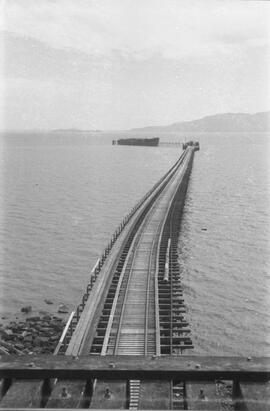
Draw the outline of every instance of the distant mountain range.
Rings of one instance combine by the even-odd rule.
[[[179,122],[164,126],[151,126],[132,129],[132,131],[140,132],[263,132],[270,131],[270,111],[266,112],[261,112],[253,114],[243,113],[230,113],[218,114],[191,121]]]
[[[89,132],[99,132],[102,130],[92,129],[86,129],[70,128],[57,128],[59,129],[54,129],[51,131],[56,132],[61,132],[59,133],[68,132],[82,133]]]

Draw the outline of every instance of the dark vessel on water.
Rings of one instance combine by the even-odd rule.
[[[159,138],[155,137],[156,138],[131,138],[123,139],[113,140],[113,144],[123,145],[127,145],[146,146],[150,146],[157,147],[159,144]]]

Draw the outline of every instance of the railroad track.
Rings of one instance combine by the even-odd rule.
[[[188,324],[184,319],[185,308],[183,299],[177,252],[177,243],[180,226],[181,217],[188,180],[194,154],[192,149],[186,149],[176,163],[155,186],[135,212],[125,230],[121,248],[111,251],[112,255],[111,261],[107,254],[108,261],[103,271],[107,273],[107,279],[102,278],[102,273],[99,281],[90,293],[76,327],[70,338],[66,353],[74,355],[161,355],[165,354],[178,355],[183,353],[187,349],[193,348]],[[130,380],[128,388],[130,409],[138,409],[140,400],[140,380]],[[175,397],[175,390],[179,393],[181,382],[172,382],[171,389],[171,398]],[[100,286],[106,281],[107,289],[102,292]]]
[[[92,323],[96,322],[98,317],[100,326],[97,330],[95,344],[91,352],[100,354],[103,345],[102,338],[106,331],[117,286],[127,258],[132,247],[134,238],[139,236],[140,229],[148,220],[148,214],[152,207],[156,204],[162,193],[167,190],[173,177],[176,179],[176,174],[185,162],[188,150],[182,154],[177,162],[153,188],[142,202],[135,208],[135,212],[130,221],[126,222],[126,217],[120,226],[121,230],[117,231],[113,237],[111,243],[115,242],[110,252],[106,249],[99,261],[91,280],[83,297],[82,302],[78,307],[67,331],[66,337],[62,342],[62,346],[58,346],[57,351],[73,355],[76,355],[89,353],[88,347],[93,343],[93,330]],[[91,304],[94,294],[97,301],[97,291],[99,292],[100,281],[105,285],[104,296],[101,310],[97,310],[96,304]],[[93,315],[94,310],[97,318],[93,319]],[[86,337],[90,330],[91,337]],[[166,201],[164,207],[168,207]],[[100,301],[102,296],[98,295]],[[113,240],[119,238],[116,242]],[[105,293],[108,288],[109,292]]]
[[[152,221],[159,218],[160,209],[155,202],[151,207],[135,235],[129,249],[117,286],[110,314],[110,321],[108,325],[101,354],[104,355],[147,355],[156,354],[158,349],[158,342],[156,336],[156,295],[155,284],[157,241],[155,241],[160,232],[161,222],[156,224]],[[89,353],[94,353],[93,348]]]

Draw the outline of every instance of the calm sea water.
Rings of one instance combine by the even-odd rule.
[[[50,133],[22,134],[11,133],[1,136],[1,191],[2,195],[0,231],[1,271],[1,316],[9,320],[23,315],[19,312],[23,305],[32,305],[34,314],[43,311],[55,313],[60,303],[66,303],[71,310],[77,305],[88,281],[90,271],[116,227],[123,217],[180,156],[180,148],[161,146],[157,148],[112,146],[111,140],[120,136],[101,133],[89,135],[81,133]],[[222,355],[270,355],[270,299],[269,276],[270,258],[269,155],[268,136],[264,134],[200,134],[201,150],[196,154],[189,187],[179,243],[179,253],[189,319],[196,353]],[[160,135],[162,141],[184,141],[183,135]],[[43,299],[52,299],[53,305],[47,305]]]

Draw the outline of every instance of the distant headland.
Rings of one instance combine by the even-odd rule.
[[[115,133],[115,132],[122,133],[131,132],[142,133],[155,133],[182,132],[186,133],[189,132],[193,133],[208,132],[270,132],[270,111],[265,112],[258,112],[253,114],[247,113],[223,113],[207,116],[189,121],[180,121],[167,125],[149,126],[127,129],[97,129],[93,128],[83,129],[74,127],[68,128],[40,129],[27,129],[23,130],[9,129],[0,130],[2,132],[13,132],[26,133],[30,131],[44,133],[50,132],[57,133],[78,133]]]
[[[213,115],[190,121],[178,122],[169,125],[161,126],[150,126],[139,128],[134,128],[130,131],[143,132],[266,132],[270,131],[270,111],[265,112],[259,112],[254,114],[242,113],[226,113]]]

